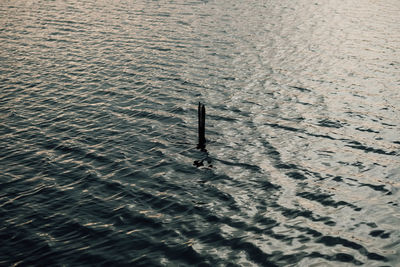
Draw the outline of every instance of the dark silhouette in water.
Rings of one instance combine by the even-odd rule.
[[[195,160],[193,164],[194,166],[198,167],[202,167],[206,166],[204,164],[205,160],[208,164],[209,165],[205,167],[208,168],[213,168],[213,165],[211,163],[211,158],[210,160],[207,154],[207,157],[205,159],[199,160]]]
[[[206,148],[205,129],[205,106],[199,102],[198,107],[198,138],[199,144],[198,142],[197,148],[201,150],[202,151],[206,151],[205,146]]]
[[[197,167],[203,167],[205,160],[208,164],[207,168],[211,168],[213,167],[211,164],[211,160],[208,155],[208,151],[206,149],[205,127],[205,105],[199,102],[198,107],[198,142],[197,149],[200,149],[201,151],[206,153],[206,157],[201,160],[195,160],[193,164]]]

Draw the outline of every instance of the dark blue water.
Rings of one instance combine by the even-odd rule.
[[[307,0],[185,1],[79,1],[2,0],[0,7],[0,266],[136,266],[354,266],[399,266],[400,254],[400,2],[396,0],[373,1],[337,0],[311,1]],[[197,103],[204,102],[207,110],[206,126],[207,153],[197,150]],[[192,162],[204,160],[204,166],[197,168]]]

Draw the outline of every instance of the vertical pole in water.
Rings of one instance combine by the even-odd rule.
[[[198,137],[199,141],[198,146],[199,149],[204,150],[205,148],[206,139],[205,138],[205,106],[199,102],[198,109]]]

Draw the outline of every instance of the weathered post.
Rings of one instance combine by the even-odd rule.
[[[204,158],[200,160],[195,160],[193,164],[195,166],[199,168],[204,167],[208,169],[213,168],[213,166],[211,163],[211,159],[208,154],[208,152],[206,149],[205,127],[205,116],[206,114],[205,109],[205,105],[199,102],[198,107],[198,142],[197,149],[199,149],[203,152],[206,152],[201,154],[205,154],[205,158]],[[204,162],[208,162],[208,166],[205,167]]]
[[[205,132],[205,106],[199,102],[198,109],[198,140],[199,142],[197,148],[203,150],[205,150],[206,145]]]

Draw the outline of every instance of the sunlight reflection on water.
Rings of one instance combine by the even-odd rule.
[[[257,1],[82,1],[5,1],[0,8],[1,149],[0,204],[0,238],[6,242],[0,250],[0,265],[99,265],[225,265],[229,264],[275,266],[342,265],[395,266],[399,259],[399,188],[400,184],[399,83],[400,6],[397,1]],[[200,100],[207,108],[206,132],[208,156],[213,167],[195,168],[193,161],[205,158],[204,152],[196,150],[197,104]]]

